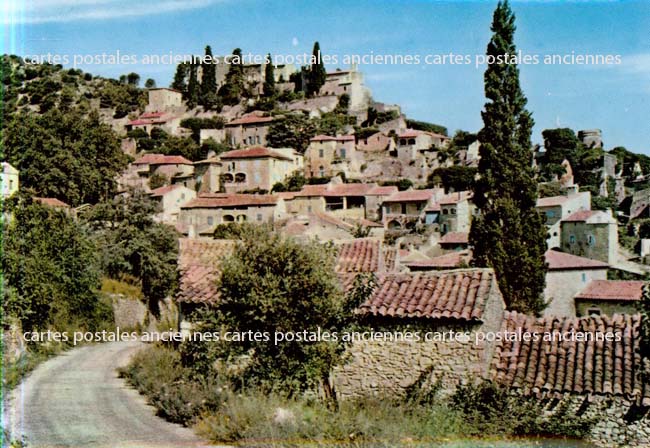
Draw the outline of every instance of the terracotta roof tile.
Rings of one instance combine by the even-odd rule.
[[[396,253],[395,249],[388,248],[384,248],[380,241],[372,239],[356,239],[351,241],[341,244],[338,251],[338,257],[335,269],[338,273],[363,272],[386,272],[395,269]]]
[[[354,141],[355,137],[352,135],[347,135],[335,137],[333,136],[322,135],[318,135],[310,139],[310,141]]]
[[[590,217],[596,213],[598,213],[596,211],[588,210],[582,210],[573,213],[567,217],[562,220],[562,221],[569,222],[582,222],[587,221]]]
[[[591,259],[577,256],[553,250],[548,250],[545,254],[545,259],[548,264],[548,270],[559,270],[582,269],[604,269],[608,268],[608,264],[601,261]]]
[[[406,266],[414,270],[431,269],[448,269],[459,268],[463,263],[468,264],[471,260],[471,253],[466,250],[464,251],[456,251],[452,252],[426,260],[418,260],[405,263]]]
[[[526,333],[544,335],[556,334],[555,338],[538,337],[539,341],[510,338],[497,344],[490,372],[494,380],[508,387],[520,390],[524,393],[544,397],[560,397],[568,394],[617,396],[646,405],[650,404],[650,394],[647,386],[641,379],[642,362],[639,351],[640,315],[593,316],[582,318],[571,318],[553,317],[537,318],[513,312],[506,312],[500,334]],[[590,335],[587,340],[575,341],[573,337],[558,338],[558,334],[569,336],[577,333]],[[602,340],[605,333],[613,335],[609,340]],[[618,333],[619,341],[615,340]]]
[[[424,190],[410,190],[400,191],[396,192],[389,197],[384,200],[384,203],[397,203],[401,202],[424,201],[429,201],[436,197],[437,191],[433,189],[426,189]]]
[[[536,205],[538,207],[545,207],[556,206],[564,204],[568,200],[568,196],[553,196],[551,197],[538,198]]]
[[[140,165],[138,164],[146,165],[180,164],[192,165],[192,162],[185,158],[181,156],[171,155],[155,154],[151,153],[152,154],[146,154],[133,162],[134,165]]]
[[[473,195],[471,191],[462,191],[458,192],[452,193],[446,195],[437,202],[442,205],[453,205],[468,199],[471,199]]]
[[[181,185],[179,184],[174,184],[172,185],[162,186],[151,191],[150,194],[153,197],[158,197],[163,196],[168,193],[176,189],[181,187]]]
[[[469,244],[469,237],[467,232],[450,232],[441,237],[440,244]]]
[[[365,196],[369,194],[369,192],[377,188],[377,185],[373,183],[369,184],[359,183],[351,183],[349,184],[332,184],[310,185],[305,185],[300,191],[296,193],[296,197],[306,197],[323,196],[327,197],[336,196]]]
[[[391,317],[445,319],[452,319],[466,321],[481,321],[488,297],[496,286],[493,271],[489,269],[468,269],[452,271],[429,273],[387,274],[379,276],[376,288],[370,298],[358,308],[359,313],[376,316]]]
[[[637,301],[641,299],[642,295],[642,289],[646,282],[642,281],[625,281],[603,280],[593,280],[588,284],[586,288],[576,295],[574,299],[599,300],[626,301]]]
[[[205,238],[193,239],[181,238],[179,250],[178,267],[180,273],[179,290],[176,296],[177,301],[187,303],[197,303],[214,304],[218,301],[219,295],[216,283],[220,275],[220,267],[223,260],[234,252],[235,241],[223,240],[217,240]]]
[[[274,195],[268,195],[235,193],[229,194],[202,195],[185,203],[181,208],[185,209],[196,208],[216,208],[242,206],[275,206],[281,197]]]
[[[245,149],[238,150],[234,150],[223,153],[219,156],[221,160],[228,159],[234,159],[257,158],[272,158],[285,160],[292,161],[292,159],[276,151],[263,147],[254,147]]]
[[[275,120],[273,117],[264,116],[260,116],[253,113],[242,116],[243,117],[233,120],[226,124],[226,126],[234,126],[241,125],[258,124],[269,123]]]

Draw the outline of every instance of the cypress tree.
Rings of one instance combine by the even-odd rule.
[[[525,108],[527,101],[520,87],[518,66],[513,63],[498,63],[488,64],[484,77],[486,96],[488,100],[482,113],[484,126],[479,135],[480,147],[479,177],[474,188],[474,201],[480,212],[473,221],[470,236],[470,242],[474,249],[474,263],[478,266],[494,268],[507,308],[523,312],[538,314],[545,308],[543,293],[545,282],[545,270],[546,230],[541,216],[536,209],[537,190],[532,162],[531,133],[534,122],[530,113]],[[508,55],[511,59],[517,53],[514,43],[515,19],[507,0],[503,0],[496,8],[491,29],[493,34],[487,48],[487,57]]]
[[[267,63],[265,67],[265,80],[263,86],[263,93],[265,97],[272,97],[275,93],[275,87],[274,68],[270,53],[267,56]]]
[[[201,66],[202,68],[202,74],[200,90],[200,103],[208,109],[211,108],[216,100],[217,87],[216,82],[216,69],[211,48],[208,44],[205,49],[205,57]]]
[[[229,70],[225,77],[224,83],[219,90],[219,95],[223,101],[224,104],[231,105],[238,104],[241,100],[247,94],[244,77],[244,68],[241,49],[235,48],[231,56],[231,62],[229,66]]]
[[[308,76],[307,94],[311,96],[316,95],[324,84],[326,80],[326,70],[322,60],[320,47],[318,42],[316,41],[313,48],[312,59]]]
[[[199,86],[197,78],[197,64],[190,64],[189,69],[189,79],[187,89],[187,106],[191,109],[197,106],[199,99]]]
[[[188,72],[188,66],[184,63],[180,63],[177,67],[171,87],[172,88],[179,91],[183,93],[184,97],[186,96],[187,92],[187,88],[186,79]]]

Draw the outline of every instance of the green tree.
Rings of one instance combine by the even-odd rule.
[[[307,95],[312,96],[317,95],[320,89],[325,84],[327,73],[322,59],[320,47],[318,42],[315,41],[312,54],[312,59],[309,70],[307,84]]]
[[[531,114],[525,108],[527,101],[520,87],[517,64],[495,63],[489,65],[484,75],[486,96],[488,100],[482,113],[484,125],[478,136],[481,143],[479,169],[479,178],[474,187],[474,201],[481,213],[473,220],[470,236],[470,241],[474,249],[474,261],[477,266],[489,266],[494,268],[506,304],[510,309],[539,314],[544,308],[543,292],[545,284],[545,269],[546,231],[542,218],[536,209],[537,189],[532,165],[533,157],[530,140],[533,121]],[[515,18],[507,0],[499,3],[494,13],[492,27],[493,35],[487,47],[488,56],[516,55],[516,50],[514,42]]]
[[[121,151],[120,140],[111,127],[101,121],[96,111],[86,116],[77,111],[65,112],[53,109],[42,115],[31,113],[22,113],[14,115],[3,130],[2,141],[5,159],[21,171],[21,186],[32,189],[37,196],[55,197],[75,206],[87,203],[95,203],[114,194],[116,189],[115,177],[126,167],[129,158]]]
[[[24,331],[43,330],[50,328],[63,330],[72,324],[78,329],[94,330],[104,320],[110,319],[110,309],[99,300],[98,292],[100,287],[99,262],[96,249],[86,229],[63,212],[34,203],[28,196],[21,196],[11,204],[5,203],[13,217],[11,221],[3,223],[3,236],[2,266],[5,285],[3,303],[3,314],[18,318]]]
[[[237,48],[234,49],[230,59],[229,70],[225,78],[224,83],[220,88],[218,93],[224,104],[229,105],[236,105],[247,95],[244,76],[241,49]]]
[[[224,261],[222,276],[219,285],[221,299],[217,310],[222,328],[226,331],[240,331],[265,332],[273,339],[276,332],[283,333],[296,332],[339,331],[341,327],[344,300],[334,268],[335,258],[332,250],[318,243],[301,244],[268,231],[263,227],[244,234],[233,255]],[[244,352],[253,348],[251,359],[243,376],[247,384],[260,386],[267,389],[295,394],[321,384],[329,392],[329,375],[332,368],[338,361],[341,347],[338,342],[326,341],[286,341],[276,344],[269,342],[244,342],[233,348]]]
[[[156,83],[154,79],[150,78],[148,78],[145,82],[145,88],[150,89],[154,88],[156,87]]]
[[[213,108],[217,103],[216,67],[211,48],[208,44],[205,49],[205,57],[201,66],[202,68],[202,74],[200,90],[200,103],[208,110]]]
[[[181,92],[185,95],[187,94],[187,85],[186,80],[188,76],[189,70],[189,65],[185,63],[182,63],[177,66],[174,77],[170,87]]]
[[[197,78],[197,64],[190,64],[189,69],[189,79],[187,89],[187,97],[186,101],[189,109],[195,108],[198,105],[200,97],[200,87]]]
[[[263,93],[265,97],[273,97],[276,93],[275,85],[274,68],[270,53],[267,56],[268,61],[265,67],[265,78],[263,86]]]
[[[177,234],[173,227],[154,221],[153,215],[159,211],[159,206],[150,199],[143,191],[131,191],[128,197],[119,196],[111,201],[97,204],[82,217],[95,230],[94,237],[99,249],[102,269],[107,277],[119,279],[125,274],[138,279],[144,296],[148,300],[149,308],[155,316],[159,313],[158,302],[173,292],[177,284],[177,275],[176,266],[178,250]]]
[[[269,146],[278,148],[287,147],[293,148],[303,154],[309,144],[310,139],[314,137],[318,132],[318,128],[315,122],[303,114],[287,114],[277,119],[269,128],[267,140]]]
[[[137,87],[140,81],[140,75],[134,72],[132,72],[127,75],[127,83],[132,86]]]

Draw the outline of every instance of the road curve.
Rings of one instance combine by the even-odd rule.
[[[156,416],[154,408],[146,404],[145,399],[118,377],[115,369],[126,364],[133,354],[145,346],[139,342],[117,342],[82,347],[71,350],[45,362],[32,372],[12,393],[3,414],[3,426],[9,430],[13,440],[25,440],[29,448],[53,447],[132,448],[171,448],[207,446],[190,429],[167,422]]]

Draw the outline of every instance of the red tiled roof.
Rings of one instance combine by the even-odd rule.
[[[412,129],[406,129],[406,130],[398,134],[398,138],[415,138],[420,135],[428,135],[434,137],[445,139],[449,139],[449,137],[441,134],[427,131],[416,130]]]
[[[336,136],[318,135],[310,139],[310,141],[354,141],[355,137],[352,135]]]
[[[340,245],[335,270],[340,273],[359,272],[382,272],[394,270],[396,256],[394,249],[384,248],[380,241],[371,239],[356,239]]]
[[[469,191],[462,191],[458,192],[452,193],[446,195],[437,202],[442,205],[451,205],[456,204],[472,197],[472,193]]]
[[[424,201],[428,201],[435,196],[436,191],[431,189],[426,189],[424,190],[410,190],[400,191],[396,192],[389,197],[384,200],[384,203],[414,202],[417,201],[421,202]]]
[[[467,232],[449,232],[442,237],[439,244],[469,244],[468,234]]]
[[[637,301],[641,299],[642,295],[642,289],[646,282],[642,281],[624,281],[602,280],[593,280],[588,284],[586,288],[576,295],[575,299],[618,301]]]
[[[378,196],[388,196],[397,192],[398,192],[398,188],[395,186],[375,186],[367,192],[367,195]]]
[[[298,197],[329,196],[364,196],[377,187],[377,184],[352,183],[348,184],[332,184],[310,185],[306,185],[295,195]]]
[[[328,213],[320,212],[314,212],[313,215],[319,219],[325,222],[338,227],[348,230],[352,230],[353,226],[342,220]]]
[[[148,112],[140,115],[139,119],[152,118],[158,118],[163,116],[166,114],[163,112]]]
[[[220,156],[221,159],[234,159],[257,158],[270,158],[281,159],[291,161],[292,159],[280,153],[264,147],[253,147],[246,149],[234,150],[223,153]]]
[[[592,333],[588,340],[575,341],[570,338],[541,338],[537,341],[526,341],[521,338],[501,341],[496,347],[491,369],[492,376],[495,381],[508,387],[541,397],[561,397],[567,394],[618,396],[631,400],[638,400],[644,405],[650,404],[650,394],[641,377],[642,363],[639,351],[640,315],[593,316],[584,318],[571,318],[553,317],[537,318],[513,312],[506,312],[500,334],[526,333],[543,335],[558,332],[563,335]],[[597,332],[619,334],[621,340],[596,340]]]
[[[155,189],[150,192],[151,197],[157,197],[162,196],[182,186],[178,184],[172,184],[174,185],[163,186]]]
[[[468,269],[444,272],[400,274],[388,274],[379,277],[376,288],[369,299],[358,308],[360,313],[376,316],[414,318],[453,319],[467,321],[481,321],[487,300],[491,292],[497,287],[492,269]]]
[[[418,260],[405,263],[406,266],[413,269],[447,269],[458,268],[464,263],[468,264],[471,259],[471,254],[467,251],[455,251],[426,260]]]
[[[608,268],[608,264],[601,261],[591,259],[577,256],[553,250],[548,250],[545,254],[545,259],[548,264],[548,270],[559,270],[582,269],[604,269]]]
[[[237,119],[233,120],[226,124],[226,126],[246,125],[251,124],[255,124],[268,123],[274,121],[274,117],[263,116],[259,116],[253,113],[242,116]]]
[[[554,196],[550,197],[538,198],[536,205],[538,207],[545,207],[556,206],[561,205],[567,201],[568,197],[566,196]]]
[[[175,164],[186,164],[191,166],[192,162],[185,158],[181,156],[175,155],[168,155],[149,153],[151,154],[146,154],[141,157],[133,162],[132,164],[137,165],[152,165]]]
[[[593,215],[597,213],[597,211],[586,210],[582,210],[573,213],[567,217],[562,220],[565,222],[582,222],[586,221]]]
[[[234,241],[209,239],[205,238],[193,239],[181,238],[179,250],[178,267],[180,274],[179,290],[176,297],[178,302],[215,304],[218,300],[219,294],[216,284],[221,272],[220,267],[223,260],[233,252],[235,245]]]
[[[198,208],[216,208],[240,206],[275,206],[280,198],[275,195],[242,194],[233,193],[229,194],[203,195],[191,200],[182,206],[183,209]]]
[[[66,203],[56,198],[44,197],[33,197],[33,200],[38,202],[46,206],[53,207],[68,208],[71,206]]]

